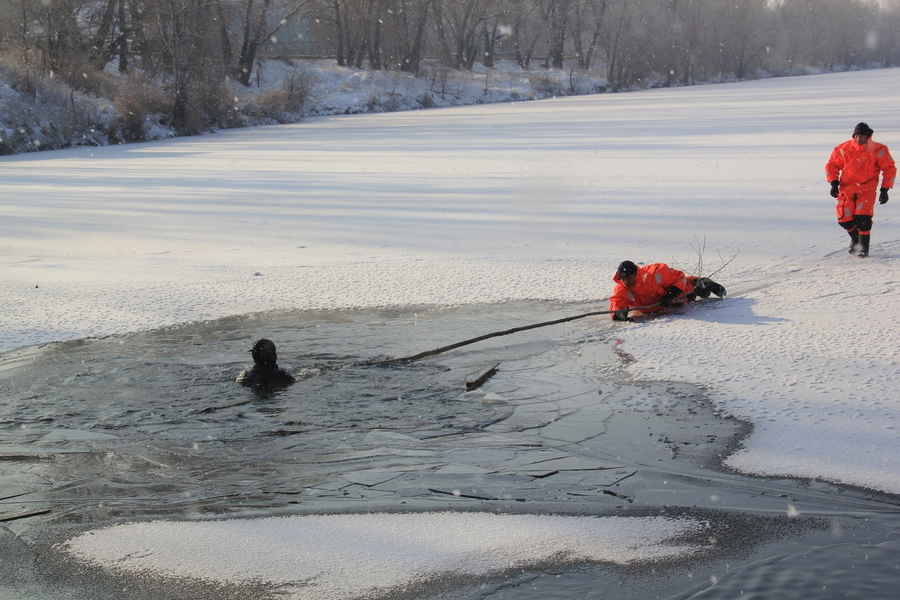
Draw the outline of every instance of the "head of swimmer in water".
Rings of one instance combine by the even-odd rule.
[[[256,341],[250,351],[255,365],[261,368],[271,370],[277,368],[277,353],[275,345],[271,340],[263,338]]]

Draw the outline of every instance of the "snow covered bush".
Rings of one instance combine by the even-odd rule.
[[[289,93],[284,90],[270,90],[260,94],[251,102],[242,107],[242,112],[248,116],[263,119],[270,119],[279,123],[288,123],[296,120],[296,117],[292,118],[291,113],[295,112],[292,108],[292,104]],[[302,105],[300,109],[302,112]]]
[[[114,103],[119,115],[115,125],[123,140],[129,142],[146,140],[154,137],[148,132],[153,123],[162,120],[162,116],[171,111],[169,102],[162,90],[151,81],[139,74],[132,74],[121,81],[115,95]]]
[[[305,106],[312,96],[317,82],[317,78],[315,74],[305,69],[296,67],[288,72],[283,82],[283,90],[287,96],[287,107],[290,112],[298,113],[302,114]]]
[[[193,81],[191,87],[187,128],[183,133],[198,133],[219,127],[223,128],[236,127],[244,125],[241,117],[239,107],[235,101],[234,97],[224,80],[211,77]]]
[[[279,123],[297,122],[304,114],[307,103],[311,100],[317,81],[315,74],[305,69],[295,67],[284,75],[280,89],[270,89],[259,93],[241,108],[241,112],[250,117],[272,120]]]
[[[379,112],[382,104],[382,100],[381,93],[376,90],[372,90],[369,95],[366,101],[366,107],[368,112]]]
[[[433,96],[429,93],[422,93],[417,99],[418,104],[423,108],[432,108],[436,105]]]
[[[441,98],[445,98],[448,92],[448,83],[451,71],[448,67],[442,65],[438,65],[433,67],[424,67],[422,71],[422,76],[430,80],[430,91],[441,96]]]
[[[403,107],[403,94],[394,90],[386,93],[386,97],[383,102],[382,107],[385,112],[395,112],[401,110]]]
[[[99,145],[107,143],[109,131],[116,112],[109,102],[79,92],[53,77],[42,77],[26,63],[22,66],[14,61],[0,59],[0,83],[0,96],[0,114],[2,118],[2,130],[0,142],[0,154],[4,154],[69,147],[75,145]]]
[[[531,87],[538,97],[552,97],[564,95],[564,88],[556,75],[552,72],[537,72],[528,74],[528,79]]]
[[[99,98],[113,98],[120,85],[120,77],[112,73],[102,70],[98,70],[95,66],[84,60],[79,60],[73,56],[62,65],[63,70],[51,73],[54,79],[62,82],[73,89],[87,95]]]

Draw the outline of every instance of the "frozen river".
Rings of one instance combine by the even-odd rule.
[[[900,86],[895,69],[453,109],[318,119],[290,126],[238,130],[155,143],[0,158],[0,494],[0,597],[41,600],[227,598],[254,600],[593,598],[877,597],[897,587],[897,510],[900,487],[900,357],[897,200],[878,208],[870,258],[849,257],[821,169],[830,151],[863,118],[896,153],[900,127],[894,107]],[[715,274],[730,289],[727,300],[648,322],[615,325],[596,317],[492,340],[404,367],[372,364],[382,357],[407,355],[493,331],[604,308],[614,267],[625,258],[645,263],[663,261],[693,274]],[[278,393],[257,395],[232,383],[259,337],[273,338],[299,383]],[[498,372],[479,389],[466,392],[465,381],[498,364]],[[855,114],[860,89],[868,90],[866,114]]]

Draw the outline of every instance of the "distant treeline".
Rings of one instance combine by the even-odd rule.
[[[112,64],[123,74],[134,74],[130,95],[141,95],[148,81],[166,83],[153,102],[166,106],[178,131],[190,131],[227,118],[229,106],[225,77],[251,86],[259,57],[301,52],[335,57],[339,65],[420,73],[425,56],[436,57],[445,68],[472,69],[478,62],[490,68],[499,57],[515,60],[525,69],[549,68],[603,72],[611,90],[657,85],[678,85],[816,70],[834,70],[893,65],[900,63],[900,0],[536,0],[0,0],[0,56],[6,69],[17,72],[17,85],[27,88],[32,78],[52,76],[76,89],[113,97],[101,72]]]
[[[315,33],[340,64],[417,72],[422,56],[437,56],[445,66],[470,70],[477,62],[492,67],[498,56],[514,59],[522,67],[603,69],[611,89],[627,88],[649,81],[666,85],[682,85],[705,81],[747,78],[763,71],[768,74],[794,73],[806,69],[842,70],[870,66],[889,66],[900,63],[900,0],[647,0],[337,0],[319,3],[312,11]]]

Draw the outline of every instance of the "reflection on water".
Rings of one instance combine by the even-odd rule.
[[[895,498],[814,483],[747,478],[717,470],[718,460],[746,434],[747,425],[717,416],[701,391],[687,384],[626,381],[614,348],[614,328],[606,319],[594,318],[492,339],[414,364],[388,366],[371,364],[372,359],[408,355],[490,332],[594,310],[598,307],[525,302],[490,306],[416,310],[266,313],[135,334],[57,344],[0,355],[0,516],[36,515],[8,523],[18,537],[0,534],[0,556],[24,539],[37,548],[81,529],[134,519],[356,511],[461,510],[574,514],[657,514],[660,510],[700,511],[721,530],[720,558],[692,568],[724,582],[721,563],[740,564],[785,536],[818,535],[819,525],[842,521],[842,531],[860,530],[853,523],[861,516],[894,526]],[[642,570],[640,578],[597,566],[512,576],[436,594],[434,598],[667,597],[674,593],[712,594],[687,578],[674,587],[656,585],[655,567]],[[249,348],[261,336],[278,344],[279,364],[299,378],[293,387],[262,395],[234,383],[234,377],[251,362]],[[499,362],[499,370],[482,388],[466,393],[465,381]],[[244,590],[204,590],[212,597],[258,598]],[[829,516],[819,523],[790,519],[788,510]],[[47,577],[74,581],[85,575],[57,567]],[[57,598],[40,584],[34,598]],[[8,576],[0,576],[0,599],[9,588]],[[885,572],[873,569],[871,575],[884,585]],[[661,570],[671,576],[681,572],[676,564]],[[167,597],[155,587],[146,597]],[[810,551],[802,543],[790,556]]]
[[[745,566],[738,566],[734,571],[685,594],[678,596],[677,600],[724,600],[734,598],[745,598],[749,600],[764,600],[772,597],[772,591],[777,589],[779,598],[809,598],[812,591],[815,598],[867,600],[879,598],[896,598],[898,593],[896,585],[900,579],[900,539],[895,532],[890,541],[872,544],[840,543],[818,546],[806,551],[773,555]]]

